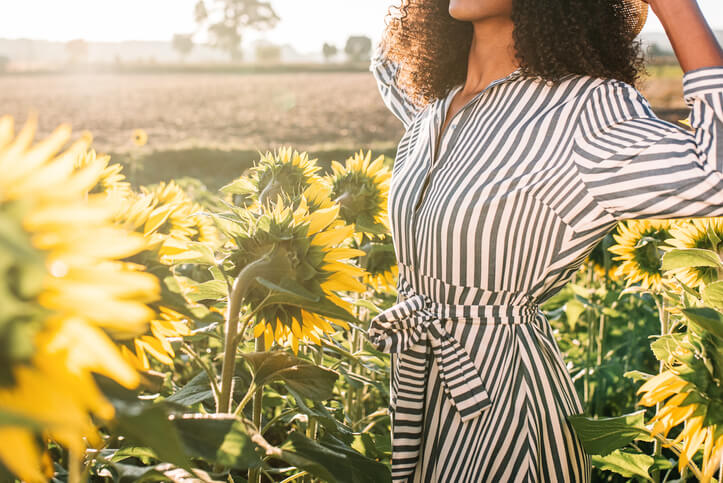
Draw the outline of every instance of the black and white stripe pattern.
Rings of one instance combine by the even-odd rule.
[[[657,117],[644,97],[623,81],[570,74],[551,84],[513,72],[491,83],[456,114],[442,138],[436,160],[433,150],[450,101],[460,86],[424,107],[415,106],[394,81],[397,68],[378,47],[370,65],[385,104],[406,127],[394,161],[388,208],[399,272],[397,304],[374,318],[369,330],[370,342],[392,354],[390,398],[394,481],[431,482],[590,482],[591,462],[566,417],[583,409],[547,318],[539,309],[521,318],[509,314],[510,307],[536,307],[564,287],[596,244],[622,219],[723,216],[723,65],[688,71],[683,77],[684,98],[690,109],[695,133]],[[489,401],[466,416],[458,401],[473,397]],[[473,381],[464,391],[450,392],[450,381]]]

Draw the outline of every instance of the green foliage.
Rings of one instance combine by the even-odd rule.
[[[563,353],[576,387],[581,395],[588,415],[605,417],[618,416],[634,410],[637,399],[635,392],[637,385],[633,380],[623,376],[625,372],[635,369],[648,373],[656,373],[658,363],[652,351],[646,349],[650,344],[649,337],[657,333],[659,329],[658,317],[647,295],[632,293],[623,294],[623,286],[612,281],[605,286],[596,281],[577,279],[547,301],[543,306],[556,333],[556,339]]]
[[[654,461],[652,457],[644,454],[628,452],[617,449],[607,456],[601,456],[593,455],[592,460],[593,464],[600,469],[612,471],[624,477],[629,478],[636,476],[640,477],[646,481],[655,481],[650,477],[649,470]]]
[[[588,453],[605,456],[626,445],[635,439],[652,440],[648,435],[647,430],[644,426],[644,409],[633,413],[617,417],[601,418],[592,418],[582,415],[572,415],[567,418],[573,425],[585,448]]]
[[[374,462],[330,436],[315,441],[297,432],[289,433],[289,439],[281,446],[283,458],[298,467],[305,470],[326,481],[333,483],[376,483],[391,482],[391,475],[384,465]]]

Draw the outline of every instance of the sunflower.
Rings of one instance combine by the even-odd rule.
[[[387,292],[396,290],[398,274],[398,267],[392,239],[389,235],[375,236],[369,238],[364,235],[361,246],[357,246],[355,241],[351,247],[362,249],[366,254],[360,258],[361,265],[367,273],[365,274],[362,282],[379,292]]]
[[[672,238],[665,240],[671,248],[663,248],[667,251],[674,248],[697,248],[710,250],[719,253],[719,247],[723,238],[723,217],[712,217],[710,218],[695,218],[683,220],[670,227],[669,232]],[[693,267],[676,270],[676,276],[684,283],[693,288],[701,288],[719,279],[716,267]]]
[[[189,242],[214,243],[218,236],[212,221],[191,211],[201,208],[192,202],[178,186],[172,182],[160,184],[150,188],[142,186],[142,193],[133,193],[127,200],[126,206],[115,214],[117,222],[137,232],[146,238],[147,244],[145,250],[124,261],[130,265],[148,267],[150,271],[158,276],[158,281],[164,291],[168,291],[164,278],[173,275],[167,266],[172,263],[174,255],[187,251]],[[125,346],[122,347],[123,354],[136,368],[144,370],[150,369],[149,355],[163,364],[172,365],[175,354],[169,339],[190,335],[189,320],[172,307],[165,303],[151,304],[157,315],[150,321],[150,331],[132,340],[133,350]]]
[[[316,164],[317,158],[309,159],[308,153],[304,152],[300,153],[288,146],[284,146],[273,152],[267,152],[261,155],[261,159],[249,170],[249,174],[240,177],[221,188],[221,192],[230,195],[234,204],[253,210],[259,210],[258,205],[276,199],[277,194],[282,193],[292,198],[298,197],[309,185],[313,185],[319,181],[318,171],[322,168]]]
[[[80,168],[92,163],[98,163],[104,168],[97,184],[89,190],[89,193],[106,193],[110,195],[117,195],[124,198],[129,196],[131,191],[131,186],[129,182],[125,181],[125,175],[121,174],[123,167],[119,163],[109,164],[110,156],[106,155],[101,156],[97,156],[95,150],[90,150],[79,154],[76,160],[76,168]]]
[[[331,198],[332,196],[331,186],[326,178],[319,178],[307,186],[302,193],[304,199],[310,212],[331,207],[334,203]],[[339,221],[343,223],[343,220],[337,220]],[[300,201],[300,197],[296,200]]]
[[[703,481],[710,481],[720,462],[723,455],[723,429],[716,424],[705,425],[707,409],[705,405],[694,402],[703,400],[693,392],[694,386],[671,370],[667,370],[650,378],[638,389],[637,394],[644,393],[639,403],[646,406],[652,406],[661,403],[668,399],[649,422],[654,424],[650,434],[654,436],[660,433],[666,438],[671,429],[680,424],[684,424],[684,428],[675,439],[663,445],[667,447],[683,442],[678,467],[680,472],[703,446],[703,459],[702,472],[706,479]]]
[[[148,215],[143,226],[143,233],[157,242],[159,259],[163,264],[171,264],[174,256],[187,250],[188,242],[197,242],[207,244],[212,247],[216,247],[219,243],[218,232],[210,217],[203,214],[203,208],[197,203],[175,182],[161,182],[152,186],[141,186],[142,194],[152,197],[144,203],[152,205],[151,212],[142,211]]]
[[[244,300],[251,310],[257,310],[254,329],[254,337],[264,336],[265,347],[270,347],[275,339],[281,345],[290,339],[293,350],[297,354],[299,340],[309,340],[319,344],[321,335],[335,331],[330,321],[346,329],[350,328],[344,319],[351,317],[352,305],[334,293],[334,291],[365,291],[367,287],[356,278],[364,276],[364,270],[342,260],[366,254],[361,250],[342,246],[353,234],[353,226],[336,223],[340,208],[338,203],[311,213],[303,195],[296,209],[279,192],[275,203],[260,204],[260,211],[236,210],[239,228],[228,233],[230,240],[227,247],[231,252],[228,257],[235,267],[227,272],[235,278],[249,264],[265,259],[266,263],[263,273],[249,289]],[[272,303],[264,299],[275,296]]]
[[[645,219],[641,220],[628,220],[618,223],[618,233],[612,235],[618,245],[611,246],[608,250],[618,256],[612,259],[622,261],[615,275],[626,278],[626,287],[640,281],[643,288],[659,292],[663,289],[665,282],[661,274],[661,264],[662,250],[661,246],[669,236],[668,231],[673,224],[672,220],[660,220]]]
[[[157,230],[172,237],[208,243],[216,241],[216,231],[211,220],[200,213],[203,209],[188,196],[185,191],[173,181],[167,183],[163,181],[151,187],[142,186],[140,191],[152,195],[157,207],[163,206],[172,207],[168,211],[168,217],[165,221],[166,225],[160,225]]]
[[[144,331],[154,312],[146,305],[159,297],[158,281],[151,274],[131,269],[120,261],[144,249],[146,241],[143,237],[112,223],[120,200],[100,193],[88,193],[103,177],[103,163],[91,163],[76,169],[78,153],[88,150],[89,136],[83,136],[64,151],[59,152],[71,137],[69,125],[60,125],[44,141],[31,145],[37,128],[37,118],[33,113],[15,137],[13,118],[6,116],[0,118],[0,245],[0,260],[6,285],[0,287],[3,304],[2,325],[7,328],[0,335],[0,346],[19,349],[2,355],[8,380],[0,385],[0,413],[16,415],[34,425],[6,424],[0,427],[0,459],[9,470],[25,481],[45,481],[52,473],[48,457],[35,438],[53,439],[76,454],[83,454],[86,444],[97,445],[101,441],[93,423],[94,416],[106,421],[114,416],[114,409],[95,384],[92,373],[102,374],[131,389],[139,384],[139,373],[124,359],[109,334],[127,338]]]
[[[126,200],[125,205],[119,207],[115,214],[114,221],[123,226],[144,236],[147,240],[146,249],[143,254],[158,250],[165,239],[167,234],[160,231],[159,228],[165,224],[173,207],[168,205],[158,206],[152,195],[147,193],[142,193],[132,192]]]
[[[384,156],[380,155],[371,162],[371,150],[365,156],[361,150],[347,159],[344,165],[334,160],[331,163],[332,172],[329,176],[332,188],[332,199],[341,204],[340,216],[346,223],[354,226],[356,232],[361,234],[378,235],[388,234],[389,228],[387,210],[389,184],[391,177],[391,171],[384,164]],[[357,236],[357,242],[361,244],[361,237]]]
[[[146,132],[142,129],[135,129],[133,132],[133,141],[136,146],[143,146],[147,143],[148,139],[148,136]]]

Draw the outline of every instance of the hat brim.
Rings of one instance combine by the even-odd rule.
[[[641,0],[625,0],[624,5],[624,13],[626,20],[627,27],[632,37],[635,37],[639,34],[646,23],[649,9],[649,4]]]

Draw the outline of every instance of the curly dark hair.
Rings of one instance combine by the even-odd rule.
[[[617,79],[635,86],[641,73],[645,73],[645,59],[640,41],[631,37],[624,16],[625,0],[512,0],[513,38],[521,75],[536,77],[548,82],[558,81],[563,75],[574,74]],[[451,88],[464,82],[467,74],[468,59],[473,33],[473,23],[455,19],[449,15],[449,0],[403,0],[401,7],[389,7],[381,43],[387,57],[400,65],[396,81],[415,104],[423,105],[445,95]],[[399,10],[397,16],[392,13],[392,8]]]

